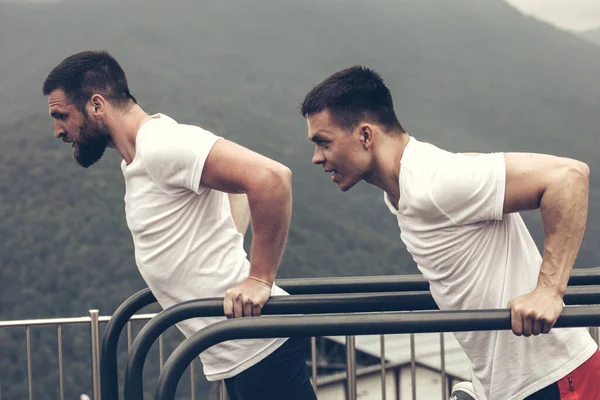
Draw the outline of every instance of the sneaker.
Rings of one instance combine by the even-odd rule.
[[[452,388],[452,392],[449,400],[477,400],[477,397],[475,395],[473,384],[470,382],[459,382]]]

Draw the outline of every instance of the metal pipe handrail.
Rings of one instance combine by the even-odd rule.
[[[400,275],[396,276],[372,276],[350,277],[320,278],[298,278],[277,280],[278,285],[291,294],[342,293],[365,292],[384,292],[429,289],[429,284],[419,275]],[[119,337],[129,318],[139,310],[157,301],[148,288],[138,292],[123,302],[115,312],[103,335],[100,358],[100,376],[103,400],[118,400],[117,349]],[[573,269],[568,285],[600,285],[600,268]],[[106,394],[105,387],[111,387],[106,389],[110,395]]]
[[[262,311],[263,315],[316,313],[321,314],[352,312],[415,310],[436,310],[437,306],[427,290],[417,292],[393,293],[330,294],[274,296],[266,303]],[[164,310],[146,324],[139,332],[129,352],[125,375],[124,392],[124,399],[138,399],[143,397],[143,383],[142,378],[145,359],[153,344],[163,332],[175,324],[187,319],[202,317],[223,316],[223,298],[210,298],[193,300],[178,304]],[[600,287],[596,298],[600,303]]]
[[[119,306],[106,326],[102,340],[100,359],[100,391],[102,399],[111,400],[117,400],[119,397],[118,382],[117,359],[117,347],[120,335],[124,327],[132,316],[138,311],[146,306],[156,302],[156,299],[149,289],[144,289],[131,296]]]
[[[263,314],[267,315],[280,314],[321,314],[330,313],[437,310],[436,304],[428,291],[393,293],[308,295],[276,296],[270,299],[263,309]],[[193,300],[176,305],[164,310],[146,324],[139,332],[130,350],[126,367],[124,388],[124,398],[129,400],[141,398],[143,391],[143,384],[142,380],[144,363],[152,345],[164,331],[175,324],[184,320],[198,317],[223,316],[223,298]],[[569,287],[565,296],[565,303],[569,305],[600,304],[600,286],[589,286],[587,287]]]
[[[155,394],[155,400],[173,400],[177,385],[187,367],[200,353],[214,345],[225,341],[246,338],[266,338],[310,336],[389,334],[410,333],[503,330],[511,329],[511,317],[509,309],[494,310],[438,311],[403,312],[316,316],[280,316],[268,318],[248,318],[234,319],[218,322],[200,331],[188,338],[176,348],[165,364],[159,378]],[[600,306],[567,306],[563,312],[554,327],[600,326]]]
[[[291,294],[342,293],[383,292],[391,292],[412,291],[429,290],[429,282],[418,274],[411,274],[409,275],[389,275],[367,276],[336,277],[328,278],[301,278],[283,279],[277,280],[276,284]],[[580,268],[572,270],[568,284],[568,286],[577,286],[600,285],[600,267],[593,268]]]

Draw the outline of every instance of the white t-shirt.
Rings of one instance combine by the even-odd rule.
[[[506,308],[511,300],[536,288],[542,258],[520,215],[516,213],[502,215],[505,186],[505,164],[503,152],[474,156],[450,153],[411,137],[402,156],[399,179],[400,197],[397,210],[391,205],[388,197],[384,194],[384,200],[393,214],[397,216],[402,239],[424,277],[429,281],[431,294],[441,310],[491,309]],[[478,399],[500,400],[521,399],[559,380],[587,360],[597,350],[597,346],[585,328],[552,329],[549,334],[529,337],[518,337],[509,330],[499,331],[459,332],[454,334],[472,363],[472,379]]]
[[[163,309],[190,299],[224,296],[226,290],[245,281],[249,275],[250,265],[243,247],[243,237],[236,229],[231,213],[227,194],[200,185],[201,174],[208,154],[219,137],[198,127],[180,124],[165,115],[157,114],[146,121],[137,134],[135,159],[128,165],[123,161],[121,166],[126,185],[125,203],[126,219],[133,238],[136,263],[143,278]],[[232,377],[262,360],[284,343],[286,339],[251,339],[228,341],[209,348],[200,355],[207,379],[212,381]],[[187,338],[208,325],[225,320],[225,317],[210,317],[183,321],[177,325]],[[271,295],[287,295],[285,291],[274,284]]]

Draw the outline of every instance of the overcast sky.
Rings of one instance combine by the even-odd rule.
[[[565,29],[577,32],[600,27],[600,0],[505,0],[526,14],[531,15]]]
[[[600,28],[600,0],[504,0],[525,14],[533,16],[567,30],[578,32],[596,28]],[[0,3],[24,3],[28,2],[47,3],[61,0],[0,0]]]

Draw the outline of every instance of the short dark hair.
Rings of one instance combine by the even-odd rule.
[[[378,73],[363,66],[352,66],[331,75],[311,90],[307,95],[301,105],[301,112],[304,117],[326,110],[330,112],[335,122],[343,129],[351,129],[365,119],[381,125],[388,131],[398,131],[405,132],[395,114],[391,94]]]
[[[102,95],[118,109],[122,110],[127,109],[131,101],[137,103],[135,97],[130,93],[125,73],[115,58],[105,51],[84,51],[70,56],[65,59],[52,70],[43,83],[43,94],[46,96],[58,89],[63,90],[68,99],[85,114],[85,105],[92,95],[96,93]]]

